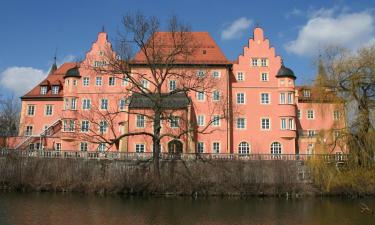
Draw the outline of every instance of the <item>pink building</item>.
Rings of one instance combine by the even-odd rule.
[[[178,138],[166,137],[161,141],[162,152],[175,151],[187,153],[228,153],[251,154],[308,154],[328,152],[333,153],[345,151],[345,147],[336,141],[340,131],[345,128],[345,119],[341,105],[333,102],[323,102],[315,101],[313,92],[310,87],[295,87],[296,77],[291,69],[284,66],[281,58],[265,37],[262,28],[255,28],[253,37],[248,41],[241,54],[235,62],[229,61],[212,38],[207,32],[191,32],[192,37],[203,43],[191,62],[181,65],[182,69],[204,74],[210,77],[215,85],[210,92],[191,91],[185,94],[180,93],[165,102],[165,110],[173,112],[180,120],[162,124],[162,132],[174,133],[176,127],[195,128],[196,132],[185,133]],[[22,106],[19,137],[7,140],[9,147],[20,149],[68,150],[81,151],[152,152],[152,137],[145,135],[140,135],[121,138],[119,142],[110,146],[100,139],[99,135],[109,139],[114,139],[128,132],[141,132],[152,131],[152,122],[137,114],[146,114],[152,105],[145,99],[128,91],[129,82],[116,76],[101,73],[94,69],[103,62],[103,52],[112,52],[112,47],[105,32],[101,32],[84,59],[78,63],[65,63],[58,68],[54,63],[48,76],[37,86],[22,97]],[[149,74],[149,69],[144,62],[144,56],[140,51],[134,58],[131,69],[135,73]],[[168,80],[163,90],[167,93],[185,82],[177,78]],[[158,36],[164,38],[169,34],[161,31]],[[222,113],[231,117],[221,119]],[[116,112],[115,116],[107,112]],[[223,105],[230,106],[223,110]],[[204,128],[204,133],[199,131]],[[145,82],[144,85],[152,85]]]

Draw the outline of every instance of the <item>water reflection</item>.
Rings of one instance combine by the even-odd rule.
[[[172,225],[183,224],[199,224],[203,225],[220,224],[255,224],[259,225],[300,224],[327,224],[331,225],[339,224],[346,225],[359,224],[363,225],[370,224],[375,224],[375,216],[360,214],[359,202],[365,202],[370,208],[375,209],[375,199],[357,200],[331,199],[316,199],[290,200],[269,198],[265,199],[254,198],[245,200],[237,199],[225,199],[213,198],[196,200],[189,198],[124,198],[116,196],[106,197],[100,197],[92,195],[67,194],[33,193],[24,194],[16,193],[0,193],[0,224],[62,224],[66,225],[77,224],[88,224],[93,225],[100,224],[168,224]]]

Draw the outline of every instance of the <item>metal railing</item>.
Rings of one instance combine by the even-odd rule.
[[[325,161],[332,161],[339,162],[347,160],[347,154],[312,154],[314,155],[306,154],[229,154],[221,153],[223,154],[201,153],[184,153],[178,154],[160,153],[159,157],[162,160],[174,160],[178,159],[185,160],[240,160],[244,161],[253,160],[266,160],[303,161],[311,159],[321,159]],[[85,152],[79,151],[67,151],[45,150],[22,150],[0,149],[0,157],[24,157],[47,158],[67,158],[80,159],[113,160],[151,160],[153,157],[153,153],[118,152],[114,152],[106,151],[108,152],[92,151]]]

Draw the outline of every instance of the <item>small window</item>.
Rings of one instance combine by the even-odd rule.
[[[145,151],[145,145],[143,144],[136,144],[136,153],[144,153]]]
[[[173,128],[178,128],[179,126],[179,118],[175,116],[171,116],[170,120],[169,121],[170,123],[170,127]]]
[[[169,91],[171,92],[176,90],[176,81],[174,80],[170,80],[169,83]]]
[[[96,86],[101,86],[102,84],[102,77],[96,77],[96,83],[95,81]]]
[[[99,143],[98,146],[98,151],[103,152],[106,150],[106,146],[105,143]]]
[[[212,119],[212,125],[216,127],[220,126],[220,116],[218,115],[214,115]]]
[[[27,115],[30,116],[34,116],[35,114],[35,105],[28,105]]]
[[[220,143],[218,142],[213,142],[213,153],[218,154],[220,153]]]
[[[101,99],[101,108],[100,106],[101,110],[107,110],[108,108],[108,99]]]
[[[52,87],[52,94],[58,94],[59,92],[59,86],[55,85],[53,86]]]
[[[77,80],[73,80],[73,86],[77,86]]]
[[[308,130],[307,133],[308,137],[314,137],[316,134],[315,130]]]
[[[142,79],[141,82],[141,86],[143,89],[147,89],[148,87],[148,80]]]
[[[215,78],[219,78],[220,76],[220,72],[218,71],[213,71],[212,76]]]
[[[262,58],[261,61],[261,65],[262,67],[266,67],[268,64],[268,59],[266,58]]]
[[[342,133],[338,130],[334,130],[333,132],[334,134],[334,138],[335,140],[339,138],[341,134]]]
[[[197,76],[200,78],[203,78],[205,76],[205,72],[202,70],[201,70],[197,72]]]
[[[297,118],[300,119],[301,119],[301,110],[298,109],[297,112]]]
[[[61,151],[61,143],[56,143],[55,148],[56,151]]]
[[[41,86],[40,90],[40,94],[43,95],[47,94],[48,87],[46,86]]]
[[[70,104],[69,98],[64,98],[64,110],[68,110],[70,107],[69,102]]]
[[[84,77],[83,80],[83,86],[89,86],[89,81],[90,81],[89,77]]]
[[[288,126],[289,125],[288,129],[289,127],[289,130],[294,130],[294,119],[293,118],[289,118],[288,122],[289,120],[289,122]]]
[[[281,130],[286,130],[286,118],[281,118]]]
[[[258,65],[258,59],[256,58],[252,58],[252,65],[253,67],[257,67]]]
[[[197,145],[197,153],[204,153],[204,142],[198,142]]]
[[[214,90],[216,91],[213,91],[213,96],[212,94],[213,101],[219,101],[220,99],[220,92],[218,90]]]
[[[126,99],[124,98],[122,99],[120,99],[119,102],[119,109],[120,111],[124,111],[126,106]]]
[[[29,125],[30,126],[26,126],[25,135],[26,136],[31,136],[33,133],[33,126]]]
[[[285,93],[280,93],[280,104],[286,104],[286,98]]]
[[[270,104],[270,102],[269,93],[261,93],[261,104]]]
[[[261,129],[264,130],[270,130],[270,119],[268,118],[262,118],[261,121]]]
[[[75,121],[73,120],[64,120],[63,123],[63,131],[66,132],[73,132],[74,130],[75,125]]]
[[[122,78],[121,85],[123,86],[127,86],[128,84],[128,77],[124,75]]]
[[[245,129],[246,127],[246,119],[244,118],[237,118],[236,125],[237,125],[237,129]]]
[[[202,91],[198,92],[197,93],[197,100],[200,101],[204,101],[205,99],[205,93]]]
[[[46,105],[45,110],[45,115],[47,116],[51,116],[53,113],[53,105]]]
[[[91,109],[91,100],[89,99],[83,99],[82,104],[82,109],[85,110]]]
[[[99,122],[99,131],[102,135],[103,134],[107,132],[108,125],[107,121],[103,120]]]
[[[114,86],[115,84],[115,77],[111,77],[113,76],[109,77],[109,81],[107,82],[109,82],[109,86]]]
[[[307,119],[314,119],[314,111],[312,110],[308,110],[307,113]]]
[[[281,154],[282,152],[282,147],[280,143],[278,142],[273,142],[271,145],[271,154],[276,155]]]
[[[311,155],[312,154],[314,153],[314,144],[309,143],[307,149],[307,154]]]
[[[262,73],[261,74],[261,80],[262,82],[266,82],[269,81],[268,74],[269,73],[264,72]]]
[[[137,115],[136,118],[136,124],[137,128],[144,128],[145,126],[145,119],[144,115]]]
[[[76,110],[76,105],[77,99],[76,98],[72,98],[71,101],[71,108],[70,109],[72,110]]]
[[[308,98],[310,98],[311,93],[310,90],[303,90],[303,97]]]
[[[244,73],[242,72],[237,72],[237,81],[244,81]]]
[[[293,94],[294,93],[290,92],[288,94],[288,104],[293,104]]]
[[[200,126],[205,126],[205,116],[203,115],[198,115],[197,118],[197,125]]]
[[[340,119],[340,112],[341,111],[335,110],[333,114],[334,121],[335,119],[336,121]]]
[[[86,142],[81,142],[80,145],[80,151],[85,152],[87,152],[88,148],[88,143]]]
[[[89,122],[90,121],[84,120],[82,121],[81,122],[81,132],[88,132],[89,130]]]
[[[237,93],[237,104],[245,104],[245,94],[243,93]]]
[[[241,154],[249,154],[250,152],[250,147],[248,143],[246,142],[241,142],[238,147],[238,153]]]

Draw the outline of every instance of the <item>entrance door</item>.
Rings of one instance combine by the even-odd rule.
[[[183,150],[183,146],[182,142],[176,139],[171,141],[168,144],[168,152],[171,154],[177,154],[177,155],[181,154]]]

